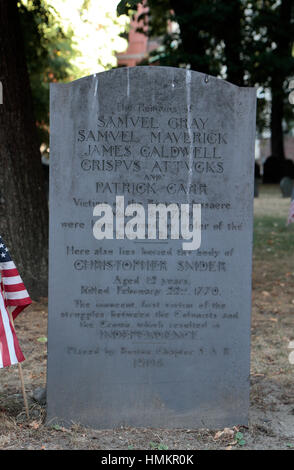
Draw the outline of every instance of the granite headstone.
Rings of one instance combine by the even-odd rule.
[[[189,70],[164,67],[133,67],[113,70],[81,79],[70,84],[51,84],[49,313],[48,342],[47,423],[79,423],[98,428],[107,428],[121,425],[181,428],[201,427],[214,428],[247,423],[249,399],[252,227],[253,217],[255,113],[256,94],[253,88],[240,88],[225,81]],[[161,231],[149,236],[148,208],[160,204],[165,208],[172,204],[174,212],[160,212]],[[193,208],[201,207],[201,228],[199,216],[195,224],[201,231],[201,245],[191,249],[193,240],[187,237],[188,227],[193,232]],[[180,207],[189,207],[190,223],[178,235],[173,222],[185,219]]]
[[[292,193],[293,189],[293,179],[292,179],[288,177],[283,177],[280,182],[280,187],[283,199],[284,198],[291,198]]]

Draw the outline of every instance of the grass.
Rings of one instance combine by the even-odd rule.
[[[265,185],[260,187],[260,196],[254,200],[254,223],[253,246],[253,252],[255,260],[262,260],[269,261],[286,258],[294,252],[294,224],[286,225],[290,202],[290,198],[282,198],[278,185]]]
[[[285,218],[268,215],[254,217],[254,231],[253,238],[254,242],[253,249],[254,255],[257,259],[264,258],[277,258],[281,256],[287,256],[289,253],[294,252],[294,224],[292,225],[286,226],[286,222]]]

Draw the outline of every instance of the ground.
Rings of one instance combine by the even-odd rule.
[[[113,430],[99,430],[87,429],[75,423],[68,429],[56,426],[49,428],[44,424],[46,409],[34,401],[31,396],[34,389],[46,386],[46,361],[47,309],[46,299],[32,305],[16,321],[16,328],[21,346],[27,359],[23,364],[24,378],[29,399],[30,419],[26,419],[17,366],[0,370],[0,449],[102,449],[106,450],[157,449],[181,450],[214,449],[294,449],[294,365],[289,362],[289,342],[294,339],[294,224],[286,228],[286,221],[290,200],[281,198],[279,188],[275,186],[263,186],[260,192],[260,197],[254,200],[255,223],[254,240],[252,317],[251,390],[251,401],[249,426],[220,430],[193,429],[179,430],[120,428]]]

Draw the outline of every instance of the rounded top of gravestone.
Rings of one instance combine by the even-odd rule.
[[[155,77],[161,77],[162,80],[168,76],[177,78],[182,77],[186,77],[186,84],[189,84],[189,78],[191,77],[195,78],[197,76],[204,85],[209,85],[217,83],[237,89],[242,89],[247,90],[255,87],[241,87],[218,77],[217,77],[193,70],[185,68],[181,68],[166,66],[134,66],[132,67],[125,67],[115,68],[83,77],[68,83],[55,83],[57,82],[50,83],[50,87],[61,86],[68,86],[82,81],[94,79],[105,78],[110,80],[116,75],[126,75],[130,78],[137,74],[137,75],[146,79],[148,76]],[[175,87],[176,83],[174,83]]]
[[[156,66],[136,66],[136,67],[112,69],[107,71],[91,75],[66,84],[51,83],[51,113],[59,103],[62,107],[69,103],[71,108],[71,116],[82,116],[84,109],[86,113],[99,114],[100,110],[110,106],[128,115],[135,107],[138,112],[161,114],[170,112],[176,115],[185,111],[188,117],[197,109],[197,114],[204,113],[214,115],[219,115],[226,121],[228,115],[235,115],[240,120],[244,120],[249,111],[256,106],[256,89],[247,87],[240,87],[218,78],[199,72],[188,69]]]
[[[287,176],[286,176],[282,178],[280,182],[280,186],[283,186],[287,184],[292,185],[293,185],[293,179]]]

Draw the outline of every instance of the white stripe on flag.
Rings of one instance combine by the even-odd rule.
[[[4,280],[3,279],[5,285],[10,285],[22,283],[22,280],[20,276],[14,276],[12,277],[5,277]]]
[[[4,304],[2,295],[0,295],[0,309],[2,313],[2,319],[6,337],[9,352],[10,360],[11,365],[19,363],[18,362],[14,347],[14,343],[13,336],[10,325],[8,313]]]
[[[13,292],[6,292],[6,298],[9,299],[23,299],[29,297],[27,290],[21,290],[23,291]]]
[[[16,269],[15,265],[13,261],[8,261],[6,262],[0,262],[0,268],[3,270]]]

